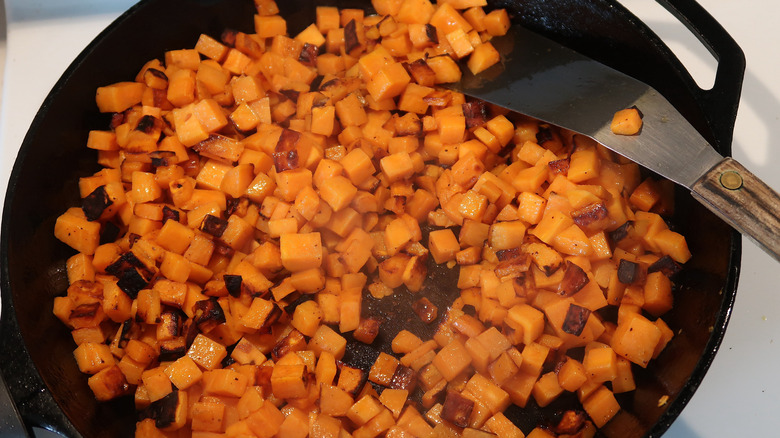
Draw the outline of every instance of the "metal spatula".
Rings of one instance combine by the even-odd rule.
[[[693,197],[743,234],[751,238],[775,259],[780,260],[780,196],[734,159],[721,156],[665,98],[650,86],[522,27],[513,26],[508,35],[501,37],[518,43],[518,47],[505,54],[503,67],[489,75],[464,75],[464,80],[450,87],[463,93],[590,137],[614,151],[663,176],[691,190]],[[636,106],[643,115],[643,125],[639,134],[631,136],[614,135],[609,126],[616,111]]]

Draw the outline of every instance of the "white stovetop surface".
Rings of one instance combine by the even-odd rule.
[[[780,436],[780,379],[777,372],[780,361],[780,343],[773,342],[780,333],[780,265],[764,254],[750,241],[745,240],[743,246],[742,271],[736,302],[724,341],[705,379],[689,404],[665,436],[678,438],[744,436]],[[130,0],[5,0],[9,18],[6,69],[0,116],[0,195],[3,200],[16,153],[38,108],[58,78],[80,51],[107,25],[136,1]],[[701,4],[727,29],[746,53],[747,63],[742,99],[734,135],[733,156],[776,190],[780,189],[780,147],[776,144],[780,138],[780,60],[777,18],[780,14],[780,2],[768,1],[700,0]],[[651,0],[623,0],[625,4],[661,35],[701,82],[712,84],[714,62],[708,52],[667,13]]]

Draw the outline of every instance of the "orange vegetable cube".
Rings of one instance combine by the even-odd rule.
[[[200,366],[207,370],[211,370],[217,367],[227,355],[225,346],[201,334],[198,334],[187,352],[187,356]]]
[[[113,366],[116,362],[110,350],[108,345],[88,342],[80,345],[74,350],[74,355],[80,371],[87,374],[95,374],[102,370]]]
[[[563,391],[558,382],[558,378],[554,372],[548,372],[540,377],[538,381],[534,385],[532,393],[538,405],[542,407],[546,406],[556,399]]]
[[[642,124],[642,118],[638,109],[634,107],[628,108],[617,111],[614,116],[610,126],[612,133],[620,135],[635,135],[641,130]]]
[[[88,221],[80,208],[71,208],[57,218],[55,225],[54,234],[56,238],[78,251],[88,255],[92,255],[99,245],[100,239],[100,223]]]
[[[430,232],[428,246],[430,252],[433,257],[435,262],[441,264],[455,259],[455,255],[460,249],[460,244],[451,229],[447,228],[445,229],[435,230]]]
[[[380,161],[380,167],[382,171],[388,178],[389,182],[393,182],[403,180],[411,176],[414,172],[414,164],[409,154],[405,150],[397,153],[383,157]]]
[[[254,20],[255,30],[259,38],[267,38],[279,35],[285,35],[287,32],[286,22],[283,17],[276,15],[263,16],[261,15],[255,15]]]
[[[136,82],[120,82],[107,86],[98,88],[96,94],[96,102],[100,112],[121,112],[141,102],[142,97],[144,90],[144,84]]]
[[[638,313],[632,313],[626,317],[623,321],[619,321],[618,325],[612,337],[610,344],[613,350],[619,355],[644,368],[649,362],[662,335],[661,330],[654,324]]]
[[[468,368],[472,360],[471,356],[461,342],[456,339],[454,339],[438,352],[432,362],[447,381],[451,381],[456,378],[459,374]]]
[[[500,36],[506,34],[511,25],[508,14],[505,9],[496,9],[487,14],[483,21],[483,24],[487,33],[492,36]]]
[[[411,80],[411,78],[402,65],[396,62],[389,65],[383,68],[373,77],[369,81],[366,88],[369,92],[372,98],[378,101],[388,98],[396,97],[402,93]]]
[[[518,221],[497,222],[490,226],[489,237],[488,237],[490,246],[495,250],[510,249],[520,247],[524,240],[526,229],[524,222],[518,220]]]
[[[472,74],[476,75],[496,64],[500,61],[500,54],[490,42],[486,42],[475,46],[473,52],[467,61],[467,65]]]
[[[322,242],[319,232],[306,233],[286,234],[280,235],[280,243],[281,261],[285,268],[293,272],[307,269],[320,267],[322,263]]]
[[[601,386],[592,394],[582,402],[584,408],[593,421],[597,428],[603,427],[621,409],[612,392],[608,388]]]
[[[569,357],[564,364],[563,364],[558,372],[558,378],[559,384],[564,390],[572,392],[580,388],[588,379],[584,365],[579,361]]]

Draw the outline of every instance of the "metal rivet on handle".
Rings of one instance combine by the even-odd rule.
[[[723,187],[729,190],[737,190],[741,188],[743,183],[742,178],[738,172],[734,171],[725,171],[720,176],[720,182]]]

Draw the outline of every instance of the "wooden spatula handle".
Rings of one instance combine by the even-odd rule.
[[[780,195],[735,160],[731,158],[725,158],[695,183],[692,187],[692,196],[744,235],[750,238],[780,262]]]

